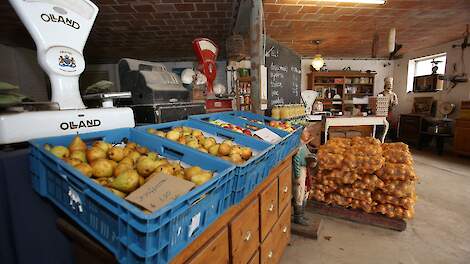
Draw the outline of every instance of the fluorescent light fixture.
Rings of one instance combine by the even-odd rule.
[[[325,0],[323,1],[332,2],[338,2],[355,3],[374,4],[385,4],[386,0]]]

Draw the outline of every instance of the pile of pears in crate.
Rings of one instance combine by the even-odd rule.
[[[172,161],[160,156],[156,153],[150,151],[145,147],[129,141],[118,145],[113,145],[104,141],[94,141],[90,147],[78,136],[75,136],[68,146],[53,145],[45,144],[43,147],[57,157],[63,160],[87,177],[89,177],[97,183],[105,187],[113,193],[120,197],[125,197],[148,181],[154,173],[162,173],[193,182],[197,185],[201,185],[211,179],[214,174],[210,171],[204,170],[197,166],[183,167],[180,162]]]
[[[253,153],[252,149],[248,147],[238,145],[229,140],[224,140],[218,143],[214,137],[205,136],[201,130],[195,129],[188,127],[181,126],[179,127],[174,127],[170,130],[166,132],[152,128],[148,128],[147,132],[154,135],[166,138],[168,139],[209,154],[213,155],[237,165],[241,165],[252,157]]]

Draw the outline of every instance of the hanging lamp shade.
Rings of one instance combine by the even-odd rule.
[[[324,64],[324,60],[320,54],[316,54],[313,59],[312,64],[311,64],[314,69],[318,71],[322,68]]]

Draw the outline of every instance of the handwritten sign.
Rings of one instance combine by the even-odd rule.
[[[301,81],[301,61],[300,56],[293,51],[283,46],[279,43],[267,37],[266,48],[266,59],[267,75],[268,97],[268,107],[278,104],[289,104],[300,103]]]
[[[145,184],[129,195],[125,199],[146,209],[153,212],[163,207],[180,196],[190,191],[195,185],[194,183],[176,177],[161,173],[155,173],[148,177],[151,177]]]

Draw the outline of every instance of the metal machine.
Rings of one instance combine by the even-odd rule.
[[[190,102],[190,91],[183,87],[181,80],[176,74],[168,71],[163,64],[126,58],[119,61],[119,74],[121,91],[128,91],[132,92],[132,99],[127,101],[121,100],[118,104],[131,106],[134,111],[136,122],[141,124],[173,121],[186,118],[190,115],[205,113],[205,107],[203,102]]]
[[[82,101],[79,90],[79,77],[85,67],[85,62],[83,56],[83,49],[98,12],[97,6],[88,0],[10,0],[10,2],[36,44],[38,61],[43,70],[47,73],[51,82],[52,102],[58,104],[59,110],[41,111],[5,112],[0,114],[0,144],[5,144],[23,142],[33,138],[88,132],[109,129],[134,126],[133,109],[112,107],[106,108],[86,109]]]

